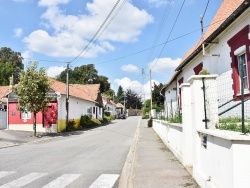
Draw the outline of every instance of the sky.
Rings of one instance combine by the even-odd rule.
[[[151,71],[152,82],[166,84],[170,79],[185,53],[198,41],[201,36],[200,16],[204,15],[203,21],[205,28],[209,25],[220,5],[223,0],[210,1],[208,0],[0,0],[0,18],[1,22],[0,37],[0,47],[9,47],[14,51],[21,52],[24,64],[26,67],[29,61],[38,61],[40,67],[44,67],[47,71],[48,76],[54,77],[64,70],[69,62],[72,69],[75,67],[90,64],[94,64],[99,74],[108,77],[112,88],[116,93],[120,84],[124,90],[130,89],[138,93],[144,98],[149,98],[150,88],[149,80],[150,80],[149,72]]]

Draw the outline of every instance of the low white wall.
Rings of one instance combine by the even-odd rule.
[[[9,126],[9,130],[14,130],[27,131],[31,131],[32,133],[33,129],[33,124],[10,124]],[[47,127],[43,127],[43,125],[41,124],[37,124],[36,127],[36,131],[39,132],[45,132],[56,133],[57,131],[57,126],[56,124],[52,124],[52,126],[48,128]]]
[[[245,188],[250,187],[250,165],[249,161],[250,157],[250,139],[249,135],[241,135],[241,133],[236,132],[219,130],[215,129],[210,129],[204,130],[198,130],[199,135],[202,143],[203,136],[207,136],[207,147],[205,148],[201,143],[198,151],[197,161],[193,161],[195,162],[197,167],[193,173],[194,177],[199,185],[202,187],[234,188]]]
[[[153,128],[162,140],[175,155],[178,159],[179,161],[183,162],[183,157],[182,153],[183,149],[183,141],[182,128],[180,124],[169,123],[165,121],[157,120],[153,120]]]

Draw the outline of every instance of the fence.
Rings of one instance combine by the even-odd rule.
[[[203,79],[203,87],[202,87],[204,94],[204,110],[205,116],[204,120],[206,128],[215,126],[221,129],[229,129],[245,133],[245,128],[249,122],[250,106],[250,102],[249,97],[245,97],[241,101],[241,96],[244,96],[244,93],[234,97],[234,92],[232,88],[233,82],[231,76],[232,71],[229,71],[217,77],[216,81],[217,85],[211,84],[211,80]],[[214,104],[208,103],[208,101],[215,101]],[[212,98],[217,99],[219,100],[211,100]],[[218,117],[215,115],[218,114]]]
[[[165,115],[167,120],[174,119],[177,117],[180,117],[181,115],[180,99],[179,97],[172,99],[168,101],[166,101],[165,107],[165,111],[166,115]]]

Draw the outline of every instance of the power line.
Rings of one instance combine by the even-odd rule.
[[[97,65],[109,63],[115,61],[129,57],[135,55],[139,54],[152,49],[163,45],[166,43],[172,42],[187,36],[192,34],[201,30],[202,29],[197,29],[185,34],[184,34],[180,36],[164,42],[141,50],[139,51],[134,52],[130,54],[126,55],[120,57],[105,61],[98,63],[93,64],[96,65]],[[69,62],[67,61],[61,61],[41,59],[29,58],[23,58],[23,59],[35,61],[47,62],[64,63],[64,64]],[[218,21],[206,26],[203,27],[206,28],[212,25],[225,20],[226,19],[222,19]]]
[[[120,11],[121,9],[128,0],[123,0],[123,1],[117,10],[114,14],[112,18],[111,17],[108,23],[107,23],[99,35],[91,44],[85,51],[86,52],[82,55],[84,56],[91,48],[97,41],[101,36],[106,29],[109,25],[114,19]]]
[[[88,50],[89,45],[93,42],[95,38],[104,26],[107,21],[117,6],[119,4],[120,0],[117,0],[117,1],[111,10],[108,15],[103,22],[94,35],[88,43],[84,48],[75,58],[70,61],[71,63],[77,59],[87,48]]]
[[[169,39],[171,35],[177,21],[184,5],[185,1],[186,0],[183,0],[183,2],[176,18],[171,30],[165,43],[158,57],[154,63],[151,69],[152,71],[154,67],[158,61],[158,60],[162,54]]]

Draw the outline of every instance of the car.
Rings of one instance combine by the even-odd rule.
[[[126,119],[126,114],[119,114],[118,117],[118,119]]]

